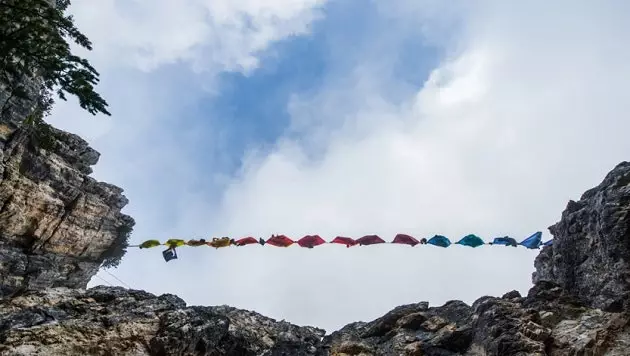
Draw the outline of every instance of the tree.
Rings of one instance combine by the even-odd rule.
[[[88,38],[77,29],[72,16],[64,14],[70,4],[70,0],[0,0],[0,90],[6,91],[6,99],[0,105],[0,115],[4,116],[8,110],[13,99],[22,99],[35,103],[36,109],[43,114],[49,111],[54,101],[50,94],[54,92],[63,100],[67,100],[66,94],[72,94],[78,98],[81,107],[94,115],[101,113],[110,116],[107,103],[94,89],[99,80],[99,74],[86,59],[73,54],[68,39],[88,50],[92,50],[92,45]]]

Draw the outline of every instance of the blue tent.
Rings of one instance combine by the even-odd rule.
[[[543,243],[543,246],[552,246],[553,244],[553,239],[549,240],[547,242]]]
[[[521,242],[520,245],[527,247],[525,248],[533,249],[537,249],[540,247],[542,238],[542,231],[541,233],[540,231],[535,233]]]
[[[163,251],[162,253],[165,260],[167,262],[171,260],[176,259],[178,258],[175,249],[173,249],[169,248],[169,249]]]
[[[446,248],[446,247],[450,246],[451,243],[449,239],[444,236],[439,235],[435,235],[435,236],[428,240],[427,243],[430,244],[437,246]]]
[[[483,245],[484,245],[484,241],[479,237],[473,234],[469,234],[457,242],[455,243],[465,246],[474,247],[472,248],[477,247]]]
[[[495,238],[491,244],[496,245],[501,245],[517,247],[518,244],[516,240],[513,238],[506,236],[502,237],[499,237]]]

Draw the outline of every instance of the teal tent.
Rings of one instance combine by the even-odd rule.
[[[542,242],[542,231],[541,233],[540,231],[535,233],[521,242],[520,245],[524,246],[530,249],[538,249],[540,246]]]
[[[480,238],[473,234],[471,234],[464,237],[456,243],[465,246],[474,247],[472,248],[477,247],[483,245],[484,245],[484,241]]]
[[[446,247],[450,246],[451,243],[449,239],[444,236],[439,235],[435,235],[435,236],[428,240],[427,243],[430,244],[437,246],[446,248]]]
[[[553,244],[553,239],[552,239],[548,241],[543,244],[545,246],[552,246]]]

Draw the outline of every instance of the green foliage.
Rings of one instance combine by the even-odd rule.
[[[27,87],[33,78],[41,78],[42,90],[48,93],[54,92],[63,100],[67,100],[66,94],[76,95],[81,107],[94,115],[101,113],[110,115],[107,109],[108,104],[94,89],[99,80],[99,74],[87,60],[71,53],[68,39],[86,49],[91,50],[92,45],[88,38],[77,29],[71,16],[64,14],[71,0],[55,0],[55,7],[47,0],[0,0],[0,89],[4,89],[8,94],[8,98],[0,106],[0,115],[7,115],[10,99],[16,98],[34,101],[40,92]],[[48,109],[54,100],[48,95]]]
[[[23,126],[31,132],[30,138],[33,140],[34,145],[45,150],[54,150],[58,144],[54,136],[50,125],[45,122],[43,118],[48,114],[51,108],[52,100],[49,93],[44,91],[39,95],[35,110],[26,117],[23,122]]]
[[[125,222],[116,229],[117,236],[108,249],[102,254],[103,262],[101,267],[108,268],[114,268],[118,266],[126,252],[126,248],[128,247],[128,241],[135,225],[135,221],[129,217],[125,216]]]

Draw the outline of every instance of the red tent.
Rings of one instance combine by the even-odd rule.
[[[366,235],[356,240],[356,242],[360,245],[368,245],[384,243],[386,242],[383,239],[376,235]]]
[[[349,237],[343,237],[339,236],[337,237],[330,242],[332,243],[343,244],[347,247],[355,246],[357,243],[358,242]]]
[[[272,237],[267,240],[266,243],[277,247],[287,247],[293,244],[294,242],[293,240],[284,235],[272,235]]]
[[[245,237],[235,241],[235,245],[240,246],[242,246],[252,244],[257,244],[260,242],[253,237]]]
[[[325,243],[327,242],[318,235],[308,235],[306,236],[305,236],[296,242],[302,247],[311,248]]]
[[[397,234],[392,242],[393,243],[402,244],[406,244],[412,246],[414,246],[420,243],[417,239],[409,235],[403,234]]]

